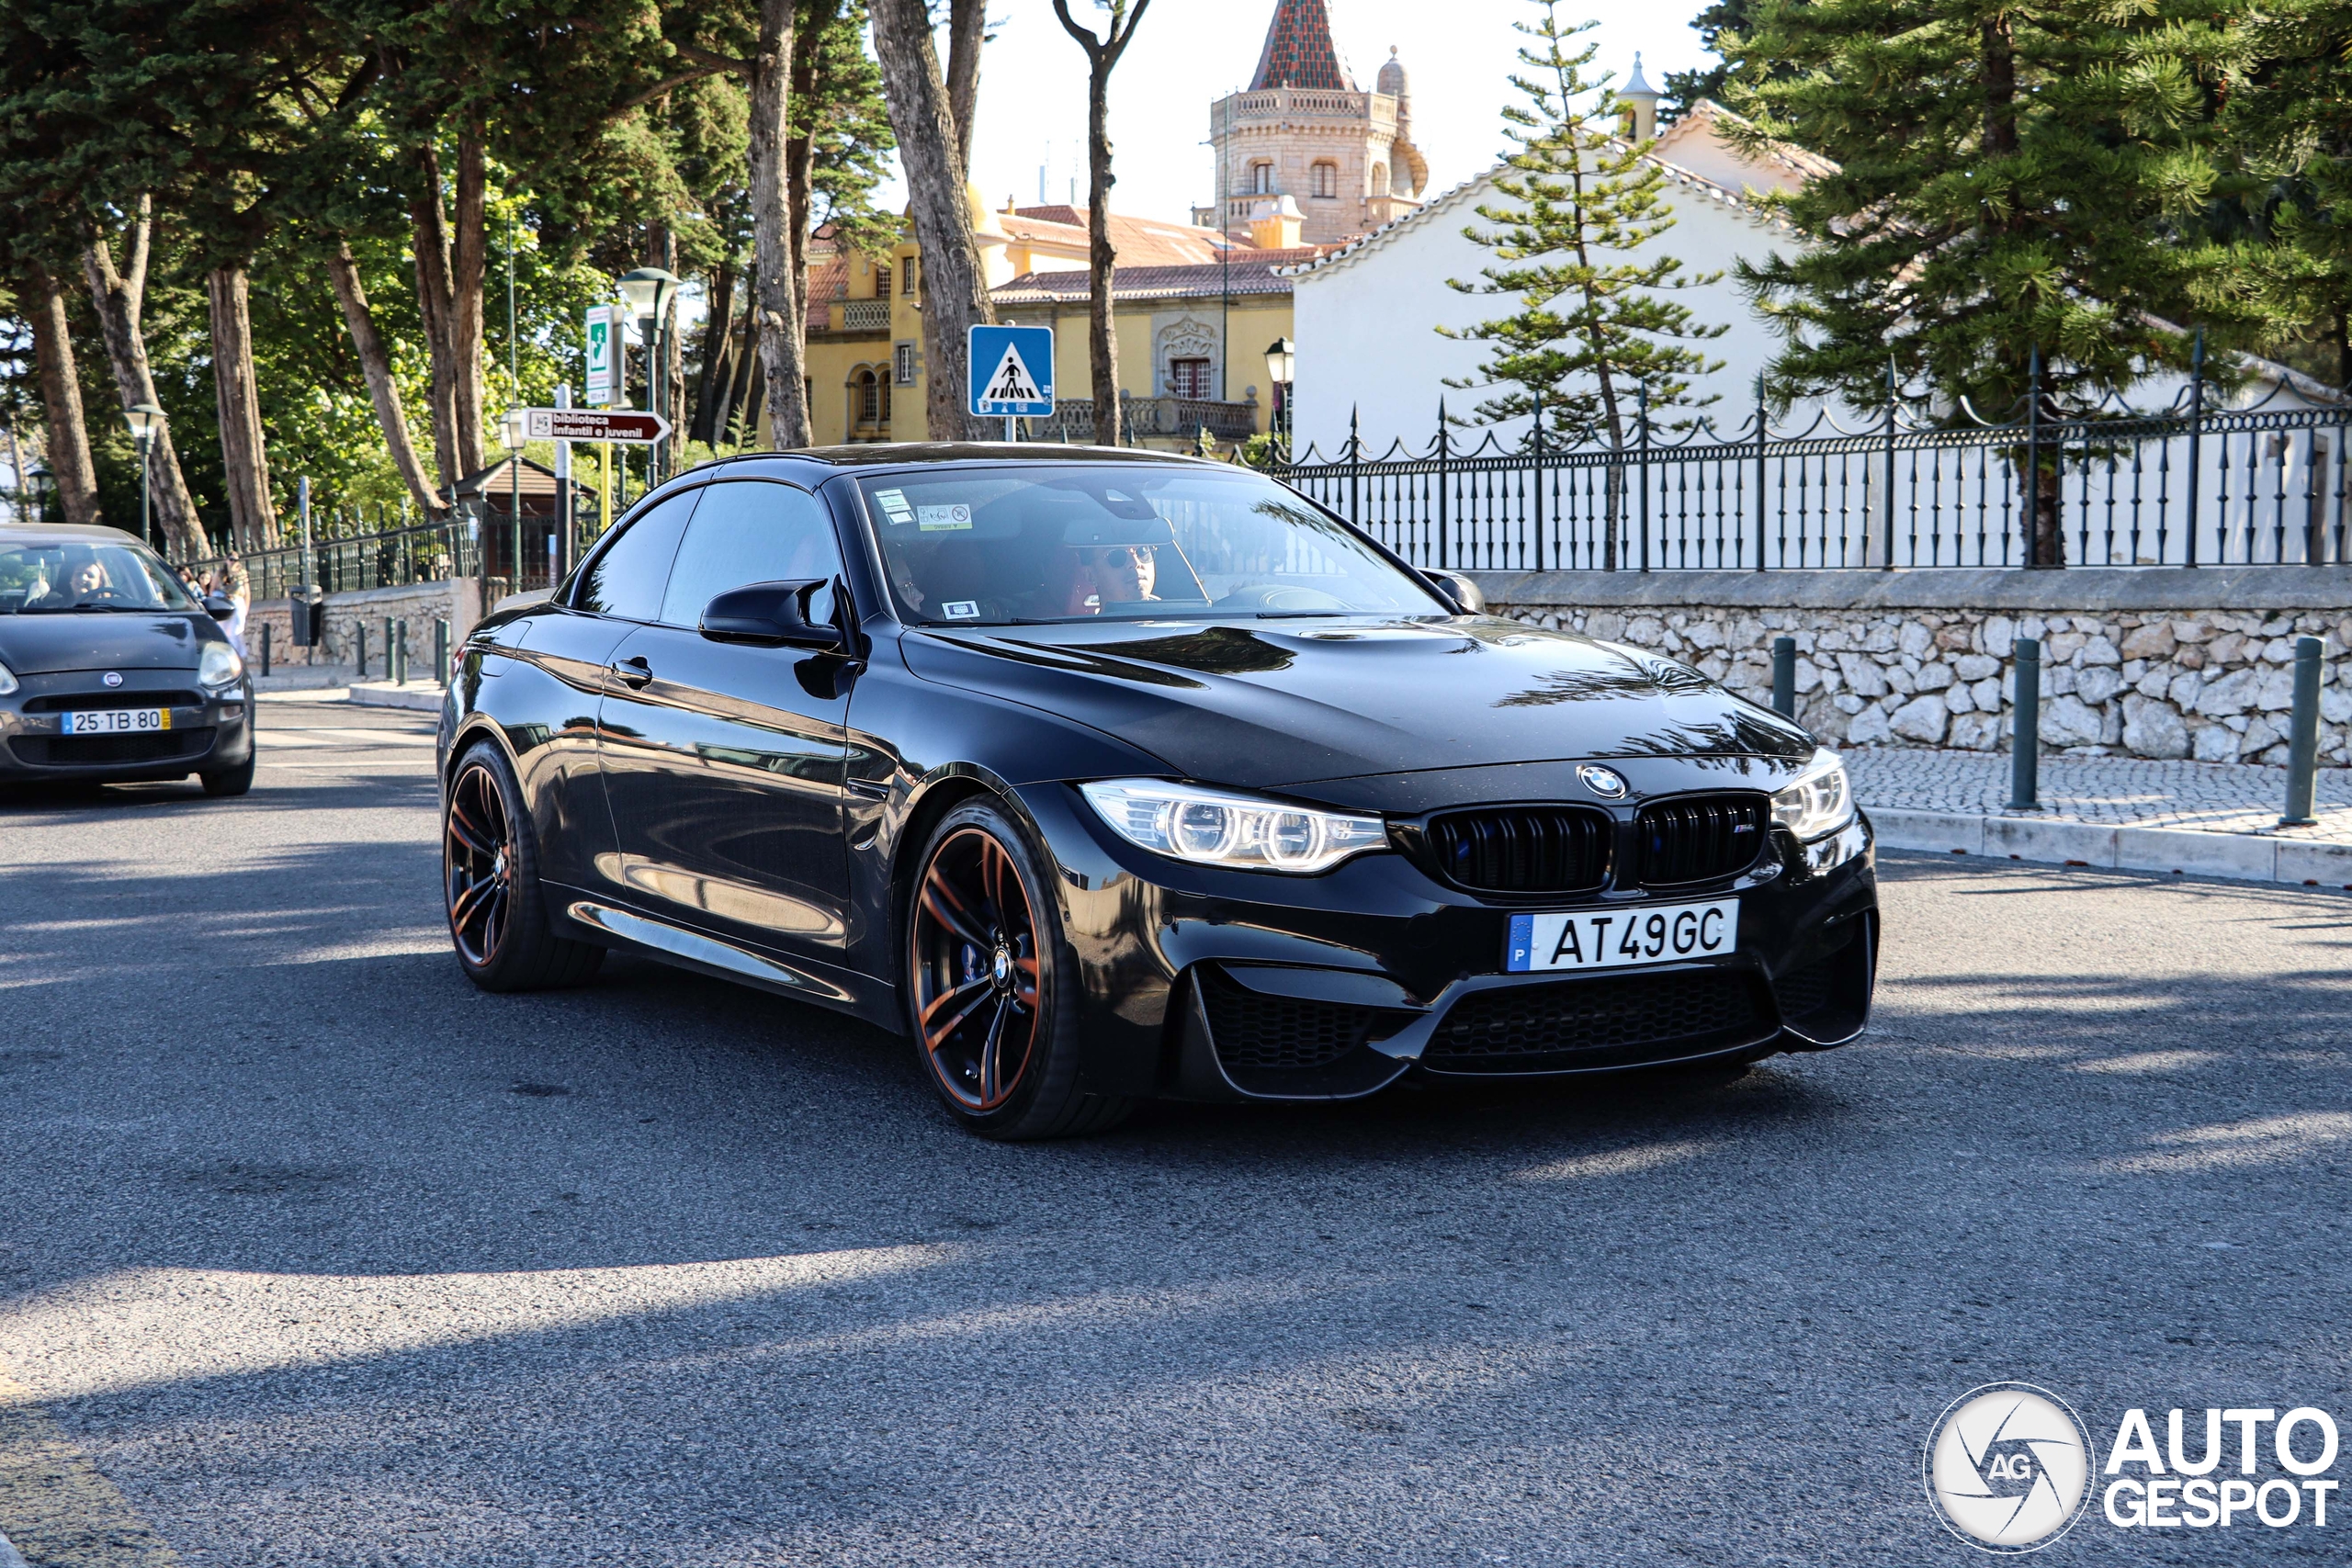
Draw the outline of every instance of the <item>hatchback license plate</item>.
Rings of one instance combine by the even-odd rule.
[[[65,712],[62,715],[61,734],[70,736],[153,732],[169,730],[171,711],[164,709],[116,709]]]
[[[1505,956],[1507,972],[1608,969],[1668,963],[1726,954],[1736,949],[1739,904],[1736,898],[1699,904],[1514,915],[1510,919]]]

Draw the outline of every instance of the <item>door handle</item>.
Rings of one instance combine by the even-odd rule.
[[[652,681],[653,675],[646,660],[641,657],[631,658],[615,662],[611,667],[612,673],[624,684],[634,690],[641,690]]]

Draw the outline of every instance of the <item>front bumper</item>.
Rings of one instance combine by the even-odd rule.
[[[1560,1076],[1835,1046],[1860,1033],[1871,1004],[1878,942],[1873,843],[1866,818],[1810,849],[1779,834],[1756,867],[1735,878],[1654,894],[1616,891],[1540,901],[1491,899],[1447,886],[1401,852],[1363,855],[1321,876],[1296,878],[1193,866],[1148,853],[1115,838],[1067,786],[1042,785],[1019,792],[1058,863],[1065,927],[1079,958],[1085,992],[1086,1083],[1097,1092],[1202,1099],[1340,1100],[1374,1092],[1409,1074],[1458,1081]],[[1726,897],[1741,902],[1737,948],[1717,958],[1574,976],[1503,972],[1510,916],[1534,908],[1623,907],[1630,910]]]
[[[180,779],[191,773],[239,766],[253,754],[253,697],[249,677],[224,693],[200,688],[193,670],[123,670],[123,685],[107,689],[96,671],[22,675],[18,691],[0,699],[0,782],[21,783],[79,780],[130,782]],[[166,728],[87,737],[62,734],[64,712],[92,709],[119,710],[161,709],[169,716]]]

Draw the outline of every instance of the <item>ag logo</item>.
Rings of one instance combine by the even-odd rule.
[[[2064,1532],[2080,1517],[2088,1499],[2088,1438],[2079,1417],[2056,1395],[2029,1383],[2003,1382],[1973,1389],[1946,1408],[1931,1430],[1923,1454],[1923,1480],[1931,1506],[1947,1527],[1967,1543],[1993,1552],[2021,1553],[2040,1549]]]

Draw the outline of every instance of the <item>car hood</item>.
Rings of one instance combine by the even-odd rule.
[[[198,666],[204,637],[195,614],[106,612],[0,615],[0,661],[17,675],[98,669],[193,669]]]
[[[1558,760],[1718,755],[1805,756],[1815,744],[1801,728],[1724,691],[1689,668],[1634,649],[1488,616],[1386,622],[1120,622],[910,633],[901,647],[918,677],[1016,700],[1109,732],[1163,759],[1182,776],[1241,787],[1273,788],[1376,774]]]

